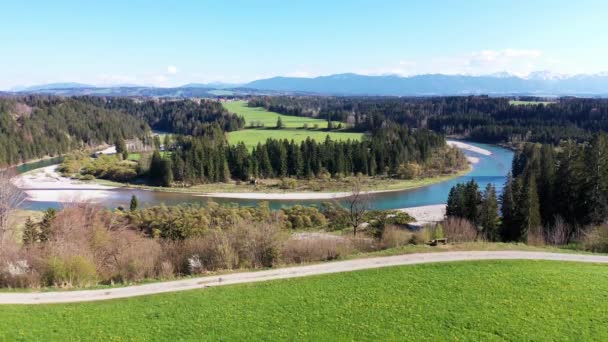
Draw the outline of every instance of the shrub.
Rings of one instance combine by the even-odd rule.
[[[572,230],[569,224],[565,222],[561,216],[557,216],[552,227],[550,229],[546,234],[546,241],[550,244],[556,246],[566,245],[568,243],[570,235]]]
[[[385,248],[392,248],[404,246],[410,244],[413,234],[411,231],[392,225],[388,225],[384,230],[382,234],[381,244]]]
[[[605,224],[588,229],[582,235],[582,245],[584,249],[590,251],[595,252],[608,253],[608,225]]]
[[[425,244],[426,243],[430,240],[429,237],[428,231],[425,229],[419,229],[421,230],[414,231],[412,235],[410,240],[410,244],[417,245]]]
[[[3,287],[17,288],[24,287],[41,287],[41,280],[39,274],[32,266],[27,257],[27,252],[20,251],[19,247],[13,240],[6,240],[0,251],[0,286]]]
[[[379,250],[381,246],[377,243],[375,239],[363,236],[362,234],[356,235],[358,236],[349,235],[347,239],[348,239],[356,251],[361,252],[370,252],[374,251]]]
[[[114,281],[124,282],[139,281],[148,278],[156,278],[161,249],[159,243],[155,240],[144,237],[137,232],[125,230],[112,233],[108,267],[109,274],[105,278],[110,278]]]
[[[419,164],[410,162],[411,163],[402,164],[398,167],[397,172],[397,177],[401,179],[406,179],[408,180],[417,178],[422,172],[422,168]]]
[[[314,207],[307,207],[299,205],[289,208],[281,209],[285,215],[286,219],[286,224],[287,228],[296,229],[301,229],[322,228],[327,225],[327,220],[325,216],[318,209]]]
[[[341,230],[350,227],[349,218],[349,214],[347,210],[342,207],[339,203],[335,202],[324,202],[321,206],[321,212],[331,224],[327,228],[331,230]]]
[[[428,233],[428,239],[431,240],[437,239],[441,239],[445,237],[443,228],[442,224],[430,224],[432,225],[427,225],[425,228]]]
[[[288,190],[289,189],[295,189],[297,186],[297,182],[295,179],[291,178],[282,178],[279,184],[279,187],[282,189]]]
[[[445,236],[449,239],[450,242],[470,242],[476,240],[478,231],[472,223],[467,220],[463,218],[449,217],[444,220],[442,225]]]
[[[97,275],[94,263],[82,256],[78,255],[74,255],[63,258],[55,256],[50,258],[48,261],[48,267],[44,277],[46,284],[50,286],[69,287],[77,286],[78,287],[88,286],[96,284],[97,280]]]
[[[352,253],[353,247],[350,241],[342,238],[331,236],[324,236],[312,233],[315,235],[310,235],[299,238],[293,238],[286,241],[282,247],[281,253],[283,261],[287,263],[300,263],[318,261],[324,261],[333,260],[345,255]]]

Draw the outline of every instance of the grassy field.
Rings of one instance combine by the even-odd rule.
[[[268,111],[263,108],[256,108],[248,107],[245,101],[224,102],[224,107],[229,111],[245,117],[246,123],[246,129],[229,133],[228,138],[229,143],[234,144],[244,142],[250,150],[259,143],[265,142],[268,138],[293,140],[298,143],[310,137],[318,141],[324,141],[327,135],[336,140],[361,139],[362,133],[349,133],[338,131],[327,132],[322,129],[328,128],[326,120],[312,118],[291,116],[284,115]],[[264,128],[247,128],[252,122],[264,124]],[[280,116],[284,126],[284,129],[275,129],[277,120]],[[306,123],[309,128],[303,128]]]
[[[480,261],[406,266],[233,286],[93,303],[31,306],[3,305],[0,311],[0,340],[406,340],[608,340],[608,301],[608,266],[603,265],[534,261]]]
[[[327,128],[327,120],[304,117],[290,116],[272,112],[260,107],[248,107],[246,101],[233,101],[231,102],[224,102],[223,105],[228,111],[232,112],[244,117],[246,121],[246,126],[249,126],[252,122],[261,123],[263,124],[265,128],[272,128],[276,127],[277,120],[280,116],[285,128],[302,128],[305,123],[312,129],[315,124],[320,128]]]
[[[549,101],[524,101],[512,100],[508,102],[510,103],[508,104],[515,105],[536,105],[540,104],[545,105],[556,103],[555,102]]]
[[[230,144],[235,144],[240,142],[244,142],[250,150],[258,144],[258,142],[263,143],[269,138],[278,139],[283,139],[294,140],[297,144],[309,137],[319,142],[323,142],[328,134],[333,140],[360,140],[363,134],[359,133],[351,133],[318,131],[314,130],[298,129],[246,129],[228,133],[228,140]]]

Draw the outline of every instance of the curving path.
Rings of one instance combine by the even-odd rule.
[[[506,251],[470,251],[468,252],[444,252],[411,254],[340,261],[304,266],[299,266],[215,276],[211,276],[110,289],[55,292],[13,293],[0,293],[0,304],[38,304],[83,302],[123,298],[219,286],[308,276],[394,266],[416,264],[440,262],[484,260],[510,260],[517,259],[567,261],[598,263],[608,263],[608,256],[598,255],[591,255],[567,254],[542,252]]]

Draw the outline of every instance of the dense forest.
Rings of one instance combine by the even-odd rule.
[[[381,129],[377,129],[361,141],[332,141],[329,136],[322,143],[309,139],[299,144],[292,141],[269,139],[264,143],[259,144],[250,152],[243,143],[229,146],[223,140],[206,137],[179,137],[170,158],[160,158],[160,154],[153,156],[150,171],[151,177],[166,185],[170,184],[167,174],[172,173],[171,180],[189,184],[209,182],[224,182],[232,178],[239,180],[248,180],[254,178],[313,177],[359,175],[371,176],[380,175],[405,179],[449,173],[466,168],[467,163],[463,154],[455,148],[447,148],[443,137],[430,131],[421,129],[417,130],[394,124],[390,124]]]
[[[257,97],[250,100],[250,106],[262,106],[270,110],[289,115],[317,117],[350,123],[356,130],[365,131],[380,127],[388,120],[413,127],[428,128],[440,133],[467,138],[486,143],[517,143],[526,141],[556,144],[565,139],[580,141],[589,140],[594,132],[608,129],[608,99],[591,99],[561,98],[554,103],[545,104],[517,105],[511,104],[508,98],[495,98],[484,96],[398,98],[364,97]]]
[[[227,132],[243,128],[245,123],[242,117],[230,113],[222,106],[221,102],[208,100],[134,100],[129,98],[99,97],[84,97],[80,99],[94,102],[107,109],[120,111],[143,120],[149,124],[152,129],[178,134],[191,135],[203,135],[215,124]]]
[[[77,149],[92,147],[106,143],[113,143],[119,138],[144,138],[149,132],[149,127],[143,120],[131,115],[118,111],[98,106],[95,102],[85,98],[67,98],[36,96],[12,97],[0,98],[0,167],[19,163],[25,161],[46,156],[54,156]]]
[[[608,217],[608,135],[602,132],[594,135],[590,142],[578,143],[572,140],[563,141],[557,147],[553,145],[528,143],[516,155],[513,162],[512,173],[508,178],[500,198],[502,216],[499,233],[494,234],[496,226],[492,225],[492,239],[501,239],[505,241],[544,241],[559,244],[564,244],[579,238],[581,234],[596,233]],[[495,207],[495,192],[489,188],[484,194],[479,192],[475,184],[457,185],[450,193],[447,215],[465,218],[478,225],[480,230],[485,230],[480,220],[484,201],[490,201],[490,206]]]

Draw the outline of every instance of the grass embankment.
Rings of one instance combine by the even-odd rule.
[[[244,117],[246,122],[246,127],[242,130],[228,133],[228,140],[230,144],[236,144],[243,141],[250,150],[259,143],[264,143],[268,138],[293,140],[298,143],[305,140],[309,137],[320,142],[324,141],[327,135],[336,140],[360,140],[363,134],[361,133],[344,132],[340,130],[336,130],[329,132],[323,130],[327,128],[327,121],[321,119],[283,115],[278,113],[271,112],[263,108],[256,108],[248,107],[246,101],[231,101],[223,104],[226,109],[231,112]],[[279,117],[281,118],[284,128],[280,129],[275,128]],[[265,126],[258,128],[250,128],[251,124]],[[341,123],[335,122],[335,126]]]
[[[244,340],[304,339],[311,340],[360,340],[364,339],[453,340],[608,340],[608,305],[605,299],[608,288],[608,266],[603,265],[542,261],[480,261],[404,266],[232,286],[92,303],[30,306],[3,305],[0,315],[0,339],[64,340],[69,339],[101,340],[120,339],[151,340],[185,339]]]

